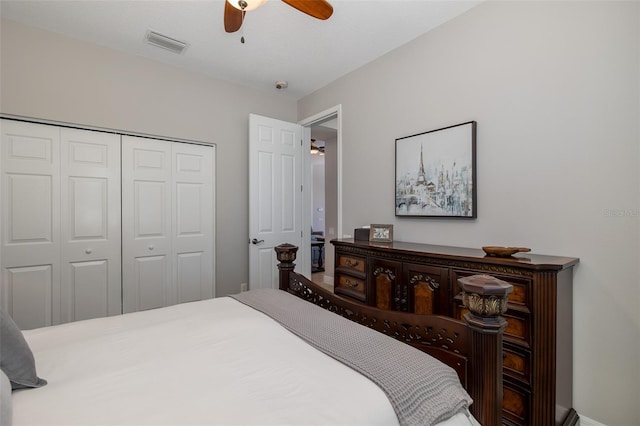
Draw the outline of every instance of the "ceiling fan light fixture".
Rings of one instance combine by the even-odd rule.
[[[246,11],[250,11],[254,10],[259,7],[267,1],[265,0],[226,0],[230,5],[239,10]]]
[[[310,151],[311,155],[319,155],[323,156],[324,155],[325,147],[323,146],[318,146],[316,143],[316,139],[311,138],[311,142],[310,147]]]

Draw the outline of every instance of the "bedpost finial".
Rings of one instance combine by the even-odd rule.
[[[470,326],[484,333],[498,333],[505,328],[507,323],[505,319],[500,316],[506,312],[508,305],[508,296],[514,290],[511,284],[488,275],[482,274],[457,279],[462,291],[463,304],[469,311],[464,317]]]
[[[296,254],[298,250],[297,246],[288,243],[284,243],[274,247],[279,264],[277,266],[279,270],[279,289],[289,291],[291,282],[291,275],[295,268],[295,264]]]
[[[297,246],[288,243],[284,243],[275,247],[276,254],[278,262],[283,263],[293,263],[296,259],[296,254],[298,250]]]
[[[463,293],[463,304],[474,314],[481,317],[495,317],[504,314],[507,309],[507,302],[509,294],[514,290],[511,284],[489,275],[483,274],[481,275],[474,275],[458,279],[458,281]]]

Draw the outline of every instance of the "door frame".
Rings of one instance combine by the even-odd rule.
[[[342,106],[339,104],[334,106],[299,121],[298,124],[303,125],[303,139],[305,143],[311,139],[311,126],[334,116],[336,117],[337,124],[336,157],[336,178],[337,222],[336,236],[340,239],[343,235],[343,220],[342,207],[343,203],[342,184],[343,177],[342,170]],[[304,232],[303,244],[309,248],[302,250],[305,256],[309,256],[310,260],[311,251],[310,249],[311,239],[310,231],[312,224],[312,209],[311,190],[312,186],[311,177],[312,172],[311,167],[311,155],[309,149],[305,149],[303,155],[303,216],[302,221]],[[311,263],[309,259],[308,266],[308,271],[302,271],[307,276],[311,277]],[[325,248],[330,241],[326,241]]]

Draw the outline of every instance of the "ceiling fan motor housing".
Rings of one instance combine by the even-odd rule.
[[[233,7],[242,11],[250,11],[255,9],[262,5],[266,0],[227,0]]]
[[[251,11],[257,8],[266,2],[266,0],[225,0],[224,24],[225,32],[232,33],[238,31],[242,25],[245,12]],[[333,13],[333,7],[329,4],[327,0],[281,0],[286,4],[308,15],[318,19],[325,20],[329,18]]]

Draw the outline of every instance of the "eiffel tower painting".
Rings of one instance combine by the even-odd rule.
[[[396,175],[395,204],[396,216],[448,217],[476,218],[475,152],[476,132],[476,122],[472,121],[403,138],[396,139]]]
[[[417,181],[417,185],[427,185],[427,180],[425,171],[424,167],[423,154],[423,147],[421,144],[420,151],[420,162]]]

